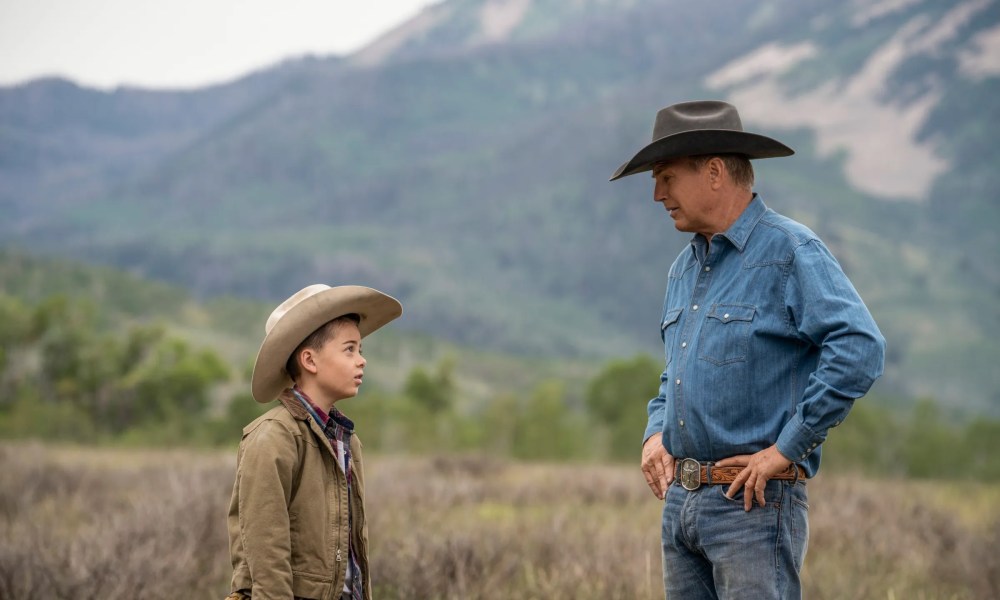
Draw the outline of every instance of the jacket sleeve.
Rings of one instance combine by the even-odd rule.
[[[238,474],[238,510],[240,531],[245,557],[253,583],[252,596],[255,600],[288,599],[293,597],[292,586],[290,526],[288,508],[291,496],[294,473],[298,463],[298,452],[295,435],[279,422],[265,419],[247,435]]]
[[[856,399],[864,395],[883,372],[885,341],[869,311],[833,256],[819,240],[815,239],[797,249],[786,284],[785,303],[796,336],[804,342],[816,346],[819,352],[817,367],[810,375],[803,395],[792,418],[783,429],[777,441],[777,448],[785,457],[795,462],[804,461],[826,438],[828,430],[842,422]]]

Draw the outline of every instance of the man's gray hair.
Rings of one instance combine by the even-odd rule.
[[[712,157],[717,157],[721,159],[734,184],[747,190],[751,191],[754,183],[754,174],[753,167],[750,160],[744,155],[740,154],[708,154],[688,157],[692,168],[699,171]]]

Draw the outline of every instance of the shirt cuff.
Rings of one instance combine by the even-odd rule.
[[[643,445],[654,435],[662,435],[663,431],[663,420],[658,420],[654,421],[650,420],[648,424],[644,433],[643,438]]]
[[[790,422],[786,424],[777,441],[776,446],[779,452],[787,459],[795,463],[804,462],[813,451],[821,445],[824,439],[804,424],[797,413]]]

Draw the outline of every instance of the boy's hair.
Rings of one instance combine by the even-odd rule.
[[[361,319],[358,314],[350,313],[336,318],[319,327],[298,345],[286,362],[285,369],[292,381],[298,382],[301,372],[301,368],[297,358],[303,349],[308,348],[318,351],[329,341],[334,337],[341,326],[347,323],[360,324]]]

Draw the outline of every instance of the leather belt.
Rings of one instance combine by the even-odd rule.
[[[739,466],[729,467],[721,467],[715,466],[711,463],[701,463],[694,459],[686,458],[678,461],[675,470],[675,480],[685,489],[691,491],[699,489],[702,484],[732,484],[744,468]],[[793,464],[786,470],[769,478],[779,480],[795,481],[807,479],[803,469],[797,465]]]

